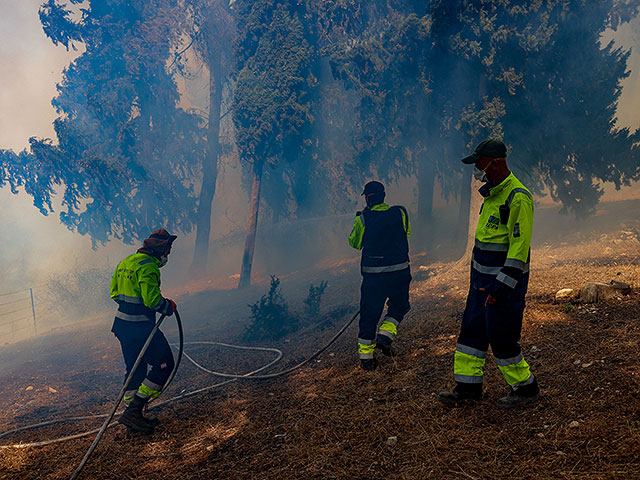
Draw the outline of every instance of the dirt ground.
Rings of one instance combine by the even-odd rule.
[[[431,263],[427,255],[413,257],[412,309],[401,326],[395,359],[383,359],[376,373],[360,371],[355,353],[356,325],[352,325],[318,361],[278,380],[234,382],[158,409],[161,424],[153,436],[127,436],[120,426],[108,430],[80,477],[90,479],[306,479],[544,479],[640,479],[640,401],[637,396],[640,373],[640,221],[633,220],[606,234],[596,230],[587,233],[558,235],[551,243],[538,242],[532,253],[532,270],[522,340],[523,352],[542,386],[543,399],[530,407],[506,412],[495,408],[495,401],[508,390],[491,356],[486,366],[485,399],[475,405],[452,410],[437,404],[436,392],[451,389],[453,355],[468,286],[468,266],[456,263]],[[110,322],[107,318],[103,324],[3,348],[0,354],[0,431],[60,417],[107,413],[123,375],[118,343],[109,333]],[[344,262],[314,273],[283,278],[284,293],[293,308],[301,302],[309,283],[329,280],[322,323],[311,324],[274,345],[285,353],[283,361],[269,371],[277,371],[298,363],[324,345],[357,309],[359,277],[356,262]],[[265,292],[264,284],[242,293],[235,291],[204,292],[180,299],[187,340],[238,341],[249,316],[247,306]],[[2,479],[69,479],[91,442],[91,437],[43,447],[1,450],[0,473]],[[234,351],[219,347],[186,347],[207,368],[236,373],[248,372],[271,360],[272,354]],[[590,281],[608,282],[613,279],[633,284],[632,294],[604,303],[581,304],[555,300],[555,292],[562,288],[578,288]],[[99,426],[99,421],[62,424],[1,438],[0,444],[37,441],[68,435]],[[166,398],[220,381],[184,361]],[[176,336],[171,318],[163,329],[171,340]]]

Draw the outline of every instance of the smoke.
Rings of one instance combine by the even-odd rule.
[[[628,23],[621,25],[616,31],[608,30],[602,35],[602,43],[606,44],[613,39],[615,46],[633,50],[628,62],[628,67],[630,74],[622,83],[622,93],[620,97],[618,107],[616,112],[618,121],[617,127],[627,127],[633,130],[640,128],[640,112],[637,107],[640,96],[640,15]]]
[[[57,115],[49,103],[56,94],[55,84],[61,80],[63,68],[81,52],[67,52],[64,48],[56,47],[45,37],[37,14],[40,0],[11,0],[4,3],[4,14],[0,19],[0,77],[3,87],[0,93],[0,146],[18,151],[26,147],[30,136],[50,137],[54,135],[52,121]],[[45,282],[54,274],[59,275],[79,265],[111,271],[122,257],[137,250],[138,245],[126,245],[115,240],[93,251],[89,238],[68,231],[60,222],[56,213],[46,218],[37,212],[26,195],[13,196],[6,188],[0,191],[2,229],[0,259],[6,273],[0,281],[0,290],[7,291]],[[262,209],[255,259],[255,275],[266,281],[271,273],[281,275],[311,267],[330,259],[356,259],[359,254],[347,245],[355,210],[363,208],[360,195],[346,187],[340,192],[313,191],[297,218],[272,223],[268,210]],[[238,272],[247,222],[247,192],[241,188],[242,169],[236,154],[227,150],[221,166],[212,216],[212,250],[209,267],[214,285],[235,286],[234,275]],[[413,253],[426,251],[433,258],[444,259],[454,257],[463,240],[455,228],[459,213],[459,195],[447,196],[442,193],[444,188],[435,182],[433,215],[428,224],[412,217],[415,232],[410,241]],[[624,82],[617,112],[619,127],[627,126],[633,129],[640,127],[640,112],[637,108],[640,92],[640,18],[604,34],[603,44],[612,39],[623,48],[633,48],[629,63],[631,74]],[[189,267],[194,245],[194,234],[179,237],[174,247],[169,263],[163,270],[163,287],[170,291],[190,282]],[[405,205],[413,215],[417,210],[417,188],[415,177],[404,177],[387,183],[387,203]],[[208,108],[206,70],[199,69],[191,80],[181,80],[184,107],[204,110]],[[603,201],[640,197],[639,187],[635,185],[618,192],[606,185]],[[320,133],[335,145],[350,145],[349,130],[336,128]],[[332,199],[324,211],[309,218],[302,213],[306,207],[317,212],[325,195]],[[465,149],[465,145],[451,145],[449,162],[459,161],[455,152]],[[232,133],[228,127],[229,115],[223,125],[222,135],[227,136],[226,145],[232,144]],[[345,114],[340,119],[346,127],[354,120]],[[421,221],[428,232],[428,239],[420,236]],[[330,173],[339,177],[342,171]]]
[[[0,147],[20,151],[28,146],[28,140],[31,136],[52,137],[54,133],[52,123],[56,115],[50,101],[56,94],[56,85],[62,78],[62,69],[80,54],[80,50],[67,52],[64,48],[56,47],[44,36],[38,15],[41,0],[8,0],[3,2],[3,14],[0,18],[0,78],[2,86],[0,93]]]

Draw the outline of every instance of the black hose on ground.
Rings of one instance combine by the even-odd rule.
[[[198,367],[213,375],[228,378],[248,380],[260,380],[271,379],[286,375],[302,367],[316,358],[333,344],[360,314],[360,310],[358,310],[352,317],[337,333],[327,344],[316,352],[310,357],[302,362],[290,368],[283,371],[271,374],[261,375],[239,375],[229,374],[211,371],[200,366]],[[195,364],[198,364],[187,354],[184,355]]]

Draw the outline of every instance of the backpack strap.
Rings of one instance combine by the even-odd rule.
[[[391,208],[396,208],[401,210],[404,214],[404,218],[403,216],[404,222],[404,226],[405,232],[408,232],[408,228],[409,218],[407,210],[404,206],[398,205],[395,206]]]

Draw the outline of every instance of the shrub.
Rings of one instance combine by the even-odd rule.
[[[263,340],[267,339],[271,340],[278,339],[294,331],[298,328],[298,318],[290,313],[288,305],[280,291],[280,280],[272,274],[269,292],[261,297],[259,301],[252,305],[248,305],[251,310],[251,321],[246,330],[243,336],[245,340]]]
[[[62,317],[69,318],[84,318],[94,314],[112,310],[115,304],[110,298],[109,288],[112,271],[107,268],[82,268],[77,262],[74,267],[64,273],[51,274],[46,285],[46,292],[43,299],[49,310]]]
[[[309,292],[307,297],[304,301],[304,314],[307,319],[312,320],[316,319],[319,315],[322,296],[325,290],[328,285],[328,281],[322,281],[318,286],[314,286],[314,283],[310,284],[309,288]]]

